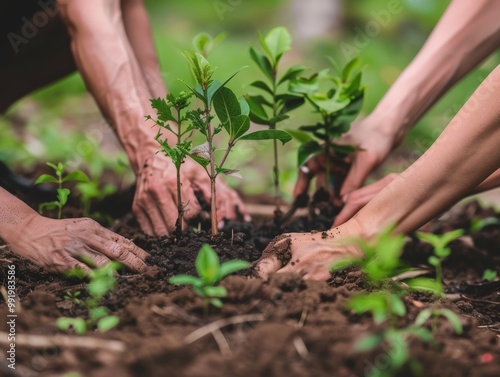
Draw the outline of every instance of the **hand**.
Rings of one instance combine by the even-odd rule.
[[[132,270],[142,272],[146,267],[144,261],[148,254],[129,240],[106,229],[93,220],[86,218],[56,220],[43,217],[37,214],[28,215],[18,226],[22,234],[13,234],[5,240],[13,252],[32,261],[36,264],[43,267],[49,271],[62,273],[72,268],[79,267],[85,271],[90,272],[89,266],[82,262],[82,257],[87,257],[97,266],[104,266],[112,260],[119,261]]]
[[[146,160],[137,178],[137,186],[133,204],[133,211],[143,231],[150,235],[170,235],[175,229],[175,224],[178,216],[177,205],[177,190],[176,169],[172,162],[164,156],[157,155]],[[193,219],[201,213],[201,207],[195,195],[195,191],[200,191],[207,202],[210,203],[210,180],[203,168],[188,157],[184,162],[181,169],[181,189],[182,201],[185,207],[184,220]],[[217,211],[219,220],[236,218],[238,213],[244,215],[245,221],[250,221],[242,201],[236,193],[218,178],[216,182],[217,198]],[[188,226],[184,222],[183,227]]]
[[[342,186],[338,189],[342,198],[347,194],[361,187],[364,181],[369,174],[384,161],[399,140],[399,135],[395,135],[391,132],[387,132],[383,128],[378,126],[380,122],[368,117],[352,125],[351,131],[344,135],[338,142],[339,144],[356,146],[361,150],[354,153],[346,159],[342,160],[334,158],[330,165],[331,169],[330,174],[336,174],[336,182]],[[324,156],[320,155],[309,160],[299,171],[297,182],[294,189],[294,198],[301,194],[307,193],[312,179],[315,178],[318,186],[322,186],[322,182],[324,182],[325,166]],[[339,177],[343,168],[346,172],[344,177]],[[351,168],[345,169],[346,164]]]
[[[351,223],[330,230],[325,232],[309,233],[294,233],[284,234],[275,238],[264,251],[261,258],[257,261],[254,269],[257,275],[265,279],[272,273],[296,272],[304,275],[304,279],[319,280],[327,280],[330,276],[329,270],[331,265],[338,260],[348,258],[359,258],[363,256],[363,253],[355,247],[348,244],[349,239],[360,236],[355,224]]]
[[[369,185],[353,191],[345,196],[346,199],[345,204],[341,211],[336,217],[333,226],[337,226],[347,221],[363,207],[377,194],[396,178],[399,175],[395,173],[390,173],[385,177]]]

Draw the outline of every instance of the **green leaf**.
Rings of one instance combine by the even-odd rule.
[[[226,262],[221,264],[221,265],[219,273],[219,279],[221,279],[226,276],[230,274],[246,268],[250,267],[250,264],[248,262],[241,260],[233,260]]]
[[[57,191],[57,196],[61,206],[64,206],[67,202],[68,197],[70,193],[70,190],[66,188],[58,188]]]
[[[345,145],[333,144],[331,145],[335,153],[343,155],[347,155],[355,152],[359,149],[355,147],[350,145]]]
[[[239,102],[240,102],[241,113],[242,115],[246,115],[248,116],[250,112],[250,108],[248,103],[245,98],[240,98]]]
[[[438,295],[441,295],[443,291],[441,283],[429,278],[415,278],[404,282],[409,286],[411,290],[427,292]]]
[[[349,81],[349,79],[353,73],[354,73],[359,69],[360,63],[358,58],[355,58],[348,62],[342,71],[342,80],[345,82]]]
[[[286,132],[281,130],[272,130],[265,130],[255,131],[244,135],[238,140],[273,140],[275,139],[280,141],[284,144],[292,140],[292,136]]]
[[[213,39],[211,35],[205,32],[201,32],[196,35],[195,36],[192,41],[194,47],[198,53],[206,55],[212,49],[213,45]]]
[[[65,317],[61,317],[56,320],[56,325],[60,330],[67,331],[70,327],[73,319],[71,318]]]
[[[300,145],[298,151],[298,155],[297,166],[302,166],[309,158],[322,152],[323,152],[323,148],[318,142],[314,141],[311,141]]]
[[[230,139],[232,140],[236,140],[244,135],[249,130],[250,126],[250,119],[248,115],[241,115],[231,120],[230,125]]]
[[[198,255],[195,263],[198,273],[202,279],[205,284],[209,285],[213,284],[218,281],[220,266],[218,257],[215,251],[207,244],[203,244]]]
[[[288,68],[288,69],[278,82],[278,85],[290,80],[296,79],[307,69],[303,66],[301,65],[294,65]]]
[[[499,219],[495,217],[487,217],[489,218],[481,219],[472,219],[471,221],[470,228],[471,232],[475,233],[480,231],[486,227],[488,226],[495,225],[500,225],[500,219]]]
[[[172,277],[167,281],[171,284],[178,285],[186,285],[201,286],[203,282],[202,281],[202,280],[196,277],[188,275],[177,275]]]
[[[241,107],[239,102],[236,96],[232,90],[228,88],[220,88],[214,97],[213,102],[213,107],[221,123],[230,123],[231,119],[233,119],[241,115]]]
[[[249,52],[252,59],[257,65],[262,72],[272,81],[274,81],[274,75],[272,66],[268,58],[259,52],[257,51],[252,47],[250,47]]]
[[[456,314],[451,311],[447,309],[440,310],[440,314],[446,318],[450,323],[454,329],[457,334],[462,334],[463,332],[463,328],[461,322],[459,318]]]
[[[98,319],[108,315],[109,312],[108,312],[107,308],[103,307],[98,307],[90,310],[90,317],[94,319]]]
[[[48,174],[43,174],[39,176],[34,183],[36,186],[36,184],[45,183],[58,183],[58,179]]]
[[[247,96],[246,99],[250,109],[250,119],[254,122],[258,124],[262,124],[269,125],[269,119],[266,111],[263,106],[263,104],[268,104],[267,100],[261,96]]]
[[[372,334],[362,338],[362,339],[355,343],[355,350],[359,352],[369,351],[370,350],[376,347],[383,342],[384,338],[382,334]]]
[[[494,281],[497,276],[497,272],[494,270],[490,269],[486,269],[483,273],[482,278],[487,281]]]
[[[211,303],[214,307],[221,308],[223,307],[223,303],[220,299],[216,298],[214,298],[210,300],[210,305]]]
[[[46,162],[46,166],[47,165],[53,169],[54,171],[58,171],[59,170],[58,165],[59,165],[61,164],[60,162],[56,165],[50,162]]]
[[[215,287],[211,286],[207,287],[205,287],[204,290],[207,297],[226,297],[227,295],[227,291],[224,287],[220,286]]]
[[[163,122],[171,121],[176,122],[176,120],[172,115],[170,106],[168,106],[164,98],[158,98],[156,99],[152,99],[150,100],[152,108],[156,109],[158,117],[159,120]]]
[[[291,94],[283,94],[276,97],[278,101],[279,101],[283,102],[283,106],[281,110],[280,109],[280,114],[284,114],[293,110],[301,106],[305,103],[305,100],[303,96],[299,96]]]
[[[418,314],[415,320],[415,325],[419,327],[421,327],[425,324],[432,314],[431,310],[427,309],[425,309]]]
[[[260,80],[258,80],[251,83],[250,86],[252,86],[260,89],[263,90],[271,95],[273,95],[273,92],[271,88],[264,82]]]
[[[395,315],[402,317],[406,314],[406,308],[403,302],[400,297],[394,294],[390,294],[390,300],[392,311]]]
[[[440,259],[433,255],[431,255],[428,259],[429,264],[430,264],[435,267],[439,266],[441,262],[440,263]]]
[[[289,133],[292,137],[300,143],[306,143],[312,141],[312,140],[311,136],[307,133],[299,130],[288,129],[284,130]]]
[[[294,79],[289,81],[288,90],[291,92],[311,95],[317,92],[319,88],[319,83],[318,79],[319,75],[317,73],[308,78],[303,77]]]
[[[292,39],[290,34],[285,27],[279,26],[281,27],[276,27],[269,31],[265,38],[264,37],[265,45],[263,47],[267,46],[270,56],[275,64],[279,61],[284,52],[289,51],[292,45]]]
[[[89,182],[90,180],[86,174],[79,170],[74,170],[65,176],[62,180],[63,184],[65,182]]]
[[[233,78],[243,69],[247,67],[248,66],[244,66],[239,69],[231,75],[223,82],[222,83],[217,80],[214,81],[207,89],[207,104],[211,104],[213,99],[219,90],[227,85],[228,82]]]
[[[74,318],[71,324],[71,325],[75,330],[75,332],[79,335],[84,335],[86,332],[87,326],[85,320],[81,318]]]
[[[101,318],[97,323],[97,327],[100,333],[101,332],[106,332],[113,328],[117,326],[120,322],[119,317],[115,316],[106,316],[108,317]]]

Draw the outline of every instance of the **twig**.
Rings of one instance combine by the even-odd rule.
[[[225,337],[220,329],[221,328],[218,328],[213,331],[212,330],[212,335],[214,338],[217,344],[222,355],[225,356],[232,355],[232,352],[230,347]]]
[[[486,303],[494,305],[500,305],[500,302],[490,301],[488,300],[474,299],[464,295],[461,295],[461,298],[471,301],[476,302]]]
[[[194,331],[188,335],[184,339],[184,343],[188,344],[192,343],[211,333],[213,334],[215,330],[216,331],[222,328],[230,325],[243,323],[248,322],[253,322],[264,321],[265,319],[264,315],[260,314],[251,314],[247,315],[244,315],[221,319],[213,322],[202,327]]]
[[[98,338],[88,337],[73,337],[61,335],[50,336],[32,335],[18,334],[20,335],[16,335],[16,346],[24,346],[39,349],[37,348],[61,347],[96,349],[118,352],[123,352],[127,349],[123,342],[114,340],[106,340]],[[0,344],[5,345],[9,344],[8,337],[8,333],[4,332],[0,332]]]
[[[161,316],[166,317],[172,316],[190,323],[198,323],[202,322],[196,317],[191,315],[181,308],[175,305],[170,306],[162,308],[156,305],[151,307],[151,311]]]
[[[293,340],[293,344],[298,354],[304,359],[306,359],[308,356],[308,350],[303,340],[300,336],[295,336]]]
[[[305,323],[308,313],[308,308],[306,307],[304,307],[303,312],[302,310],[301,316],[297,325],[297,329],[298,327],[299,329],[303,327]]]

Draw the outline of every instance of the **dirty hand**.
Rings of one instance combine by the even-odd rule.
[[[351,131],[344,135],[337,143],[344,145],[350,145],[359,148],[359,151],[352,154],[345,159],[341,159],[334,157],[330,164],[331,168],[330,174],[333,176],[335,184],[341,186],[336,188],[339,192],[341,198],[362,186],[363,182],[370,173],[384,161],[391,151],[397,144],[397,135],[385,131],[380,127],[377,126],[378,122],[373,121],[368,117],[352,125]],[[325,167],[324,155],[320,155],[310,159],[304,166],[299,169],[298,179],[294,189],[294,199],[301,194],[307,193],[311,180],[316,177],[317,185],[321,186],[324,181]]]
[[[254,270],[257,275],[265,279],[272,273],[294,272],[303,274],[304,279],[319,280],[327,280],[330,276],[329,270],[332,264],[339,260],[349,258],[359,258],[363,256],[362,252],[355,247],[349,244],[349,240],[356,237],[359,234],[354,225],[350,224],[344,225],[324,232],[308,233],[294,233],[284,234],[275,238],[264,251],[261,258],[255,263]]]
[[[337,226],[345,222],[350,219],[376,195],[399,175],[395,173],[391,173],[383,178],[369,185],[353,191],[351,193],[344,195],[345,202],[344,206],[340,212],[336,217],[333,226]]]
[[[133,211],[143,231],[150,235],[170,235],[174,230],[178,215],[177,206],[177,189],[176,170],[174,164],[164,156],[157,155],[145,160],[137,177],[137,186],[133,204]],[[185,159],[181,169],[181,193],[185,211],[184,216],[185,220],[193,219],[199,215],[202,209],[194,192],[199,191],[207,202],[210,203],[210,180],[203,168],[191,159]],[[245,221],[251,221],[239,196],[222,181],[219,177],[216,182],[217,198],[217,210],[219,222],[225,219],[233,219],[242,214]],[[183,229],[188,225],[184,222]]]
[[[88,218],[68,219],[58,220],[46,218],[35,213],[25,217],[19,227],[21,234],[11,234],[10,237],[5,237],[5,241],[14,253],[31,260],[36,264],[43,267],[49,271],[62,273],[72,268],[79,267],[89,273],[89,267],[82,262],[82,258],[88,258],[97,266],[102,266],[113,260],[118,261],[130,269],[142,272],[146,267],[144,260],[148,254],[129,240],[101,226],[96,222]]]

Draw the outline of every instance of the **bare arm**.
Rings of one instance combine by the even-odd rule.
[[[341,189],[341,197],[359,188],[371,172],[384,161],[391,151],[400,144],[405,134],[437,100],[459,80],[500,46],[500,24],[497,19],[500,12],[500,2],[495,0],[453,0],[418,54],[395,82],[370,115],[355,125],[345,139],[346,143],[360,146],[364,151],[356,153],[352,160],[352,165]],[[295,196],[307,190],[311,177],[299,172],[299,178],[294,192]]]

